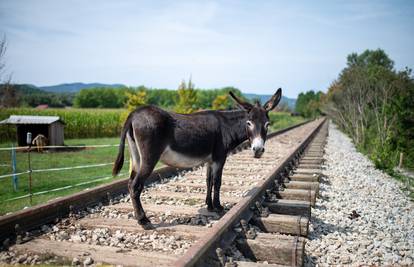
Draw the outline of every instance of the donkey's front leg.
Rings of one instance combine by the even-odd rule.
[[[225,161],[225,159],[224,159],[217,162],[213,162],[212,167],[213,184],[214,188],[213,205],[214,210],[219,213],[223,211],[224,209],[222,205],[220,203],[220,190],[222,178],[222,173]]]

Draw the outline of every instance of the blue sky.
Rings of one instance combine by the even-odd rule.
[[[299,92],[313,89],[325,91],[345,65],[347,55],[352,52],[361,52],[366,49],[383,48],[395,62],[397,69],[414,66],[414,1],[143,1],[128,0],[120,1],[57,1],[29,0],[25,1],[1,0],[0,5],[0,33],[7,35],[8,49],[6,58],[7,70],[13,74],[13,81],[17,83],[29,83],[41,86],[72,82],[122,83],[128,85],[145,85],[151,87],[176,88],[181,80],[191,75],[197,87],[208,88],[235,86],[246,92],[271,94],[279,87],[284,88],[284,94],[295,98]]]

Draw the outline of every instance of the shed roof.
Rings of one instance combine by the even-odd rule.
[[[60,118],[59,116],[41,116],[21,115],[11,115],[8,119],[1,121],[0,120],[0,124],[51,124],[57,121],[64,123]]]

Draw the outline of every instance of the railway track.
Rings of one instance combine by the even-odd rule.
[[[319,169],[322,161],[323,148],[327,131],[327,123],[322,118],[276,134],[266,142],[266,153],[259,159],[253,158],[250,151],[243,150],[228,157],[223,173],[223,181],[221,189],[221,199],[226,211],[223,215],[207,211],[205,204],[205,168],[201,167],[190,170],[178,170],[171,168],[164,168],[154,173],[142,195],[143,206],[156,229],[144,231],[133,218],[133,209],[126,191],[126,181],[119,181],[33,208],[0,218],[0,238],[3,243],[3,250],[0,254],[0,263],[79,265],[103,264],[133,266],[262,266],[262,262],[271,263],[265,266],[299,266],[303,264],[305,239],[307,234],[311,207],[315,202],[318,192]]]

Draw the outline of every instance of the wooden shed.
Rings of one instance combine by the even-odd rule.
[[[18,115],[11,115],[8,119],[1,121],[0,120],[0,124],[7,124],[16,125],[17,129],[16,133],[17,137],[17,142],[19,146],[26,146],[26,137],[28,132],[32,133],[33,140],[38,134],[44,135],[48,140],[48,145],[59,146],[64,144],[64,127],[65,123],[61,120],[59,116],[40,116]]]

